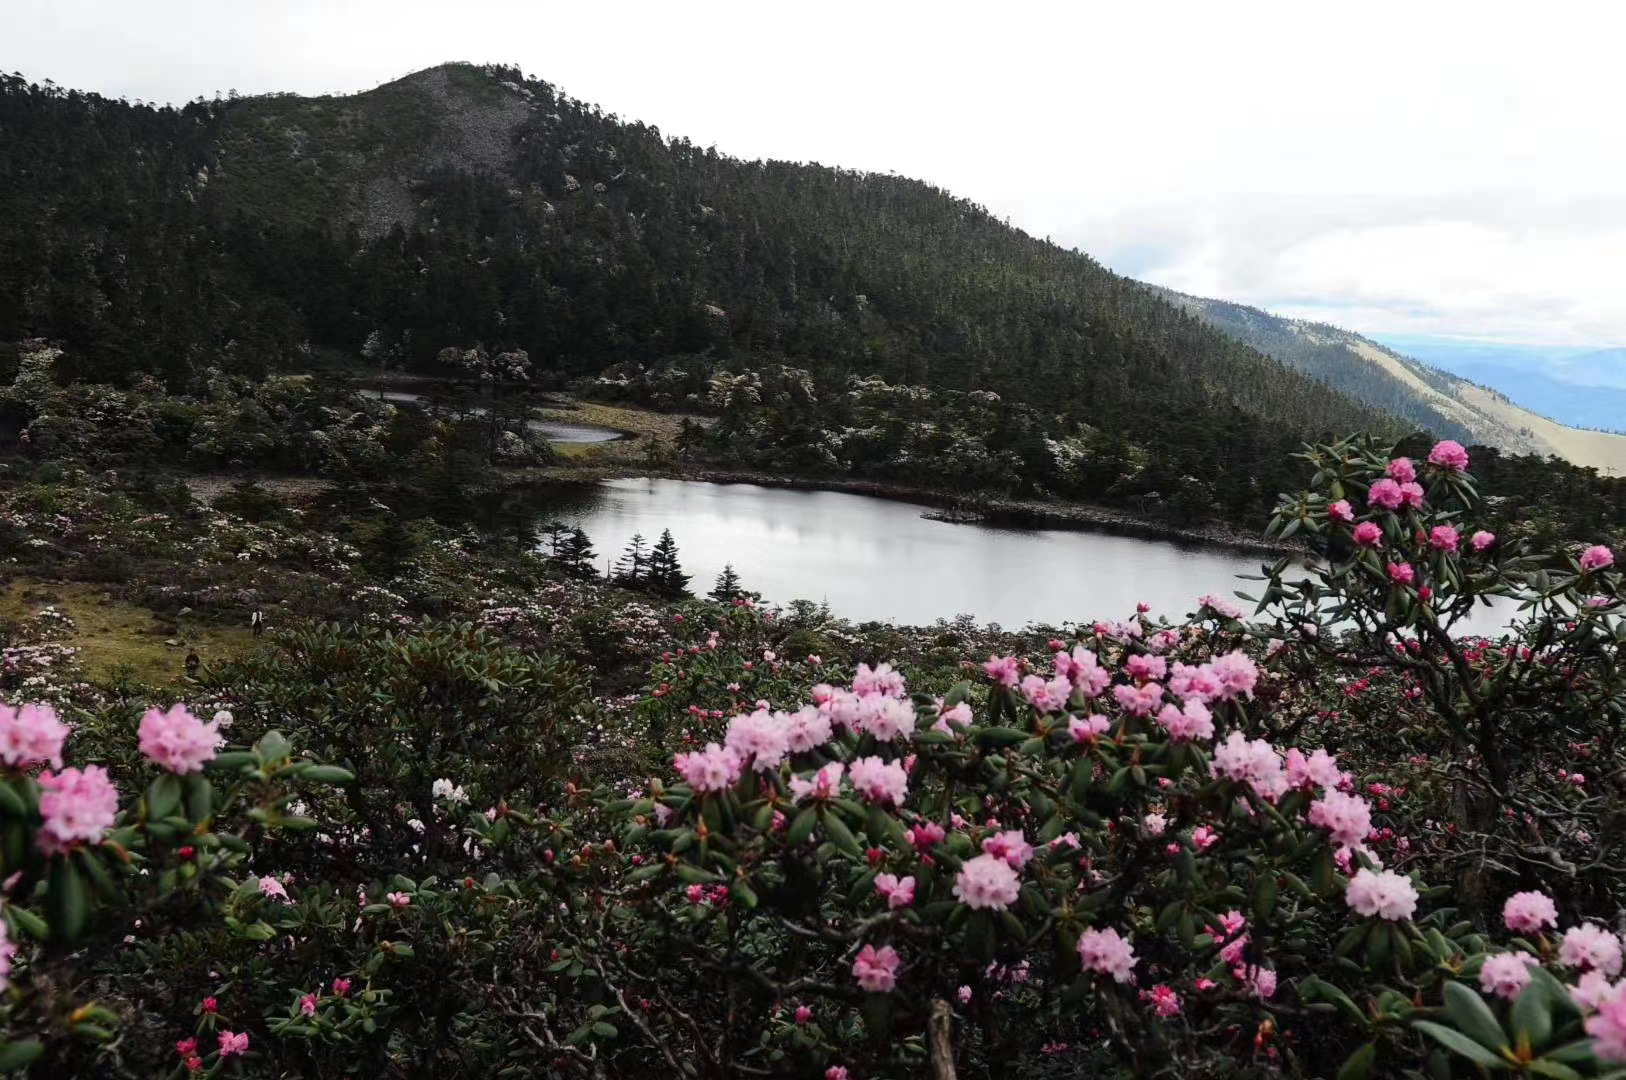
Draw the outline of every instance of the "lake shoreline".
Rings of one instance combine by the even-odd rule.
[[[872,480],[789,476],[695,465],[666,468],[622,466],[596,468],[585,466],[528,470],[526,480],[517,480],[517,486],[531,480],[580,482],[647,477],[807,491],[826,491],[859,495],[926,507],[935,512],[922,515],[932,520],[997,527],[1102,532],[1175,543],[1278,556],[1302,554],[1304,547],[1269,539],[1217,524],[1183,527],[1140,517],[1121,510],[1088,504],[989,497],[967,507],[965,495]]]

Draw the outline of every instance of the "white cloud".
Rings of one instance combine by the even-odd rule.
[[[982,203],[1033,233],[1090,251],[1118,270],[1180,288],[1329,318],[1367,332],[1435,332],[1559,342],[1626,342],[1626,304],[1612,284],[1626,250],[1626,141],[1619,138],[1618,48],[1626,12],[1610,4],[1374,3],[1346,6],[1275,3],[1043,4],[1026,3],[576,4],[486,0],[305,0],[236,4],[196,0],[11,0],[0,8],[0,64],[67,85],[172,102],[217,90],[351,92],[445,59],[509,61],[607,109],[735,154],[810,160],[922,177]]]

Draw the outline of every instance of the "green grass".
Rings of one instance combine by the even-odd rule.
[[[180,680],[188,646],[195,649],[205,664],[219,664],[253,647],[249,628],[208,623],[191,616],[172,618],[112,597],[104,587],[86,584],[21,580],[0,587],[0,619],[23,621],[50,604],[69,615],[77,627],[67,642],[80,650],[80,660],[91,679],[106,680],[122,674],[149,685],[161,687]],[[172,640],[182,643],[176,647],[165,643]]]

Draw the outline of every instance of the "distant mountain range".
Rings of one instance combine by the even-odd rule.
[[[1482,361],[1467,349],[1456,356],[1456,371],[1443,370],[1360,335],[1330,325],[1280,317],[1247,305],[1196,297],[1150,285],[1155,291],[1234,337],[1361,400],[1441,435],[1498,447],[1507,452],[1552,455],[1614,475],[1626,474],[1626,435],[1581,429],[1556,422],[1551,415],[1574,416],[1571,410],[1551,407],[1566,393],[1579,398],[1591,394],[1597,404],[1590,427],[1626,426],[1626,391],[1605,386],[1584,388]],[[1626,386],[1626,350],[1578,350],[1567,359],[1573,369],[1584,369],[1602,378],[1620,377]]]
[[[1576,349],[1386,336],[1388,345],[1435,366],[1503,392],[1531,410],[1568,425],[1626,432],[1626,349]]]

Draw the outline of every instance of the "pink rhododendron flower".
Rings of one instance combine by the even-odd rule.
[[[5,989],[9,983],[9,976],[12,968],[14,956],[18,950],[18,946],[10,940],[8,927],[4,920],[0,918],[0,992]]]
[[[1425,493],[1423,488],[1418,484],[1414,482],[1401,484],[1400,489],[1402,505],[1421,509],[1425,500]]]
[[[174,773],[183,775],[201,771],[204,765],[214,758],[223,740],[216,721],[205,722],[198,719],[184,705],[176,704],[166,711],[151,709],[144,714],[138,730],[140,750],[149,761]]]
[[[1468,470],[1469,458],[1466,449],[1459,443],[1453,440],[1443,440],[1432,448],[1428,459],[1431,464],[1453,471],[1462,472]]]
[[[1525,891],[1514,894],[1505,902],[1503,912],[1504,923],[1511,932],[1523,934],[1540,932],[1543,927],[1556,927],[1558,915],[1554,901],[1545,894],[1538,891]]]
[[[282,882],[275,877],[267,875],[260,878],[258,883],[260,891],[266,897],[285,903],[293,903]]]
[[[1198,701],[1204,703],[1219,699],[1225,693],[1225,687],[1211,665],[1189,666],[1177,661],[1173,666],[1173,672],[1169,685],[1170,692],[1183,701]]]
[[[1258,679],[1258,669],[1254,661],[1241,651],[1233,651],[1213,659],[1208,666],[1222,686],[1220,697],[1224,700],[1232,700],[1239,697],[1251,698]]]
[[[1594,545],[1587,548],[1583,553],[1580,559],[1580,566],[1584,573],[1607,568],[1613,564],[1614,558],[1611,549],[1603,545]]]
[[[1599,1003],[1596,1013],[1586,1018],[1585,1027],[1588,1035],[1592,1037],[1594,1053],[1600,1060],[1613,1063],[1626,1062],[1626,998],[1616,997]]]
[[[890,910],[911,905],[915,899],[916,880],[912,875],[900,878],[890,873],[883,873],[876,876],[874,884],[878,893],[887,900]]]
[[[56,773],[46,771],[39,776],[38,783],[42,791],[39,801],[39,809],[44,821],[37,834],[38,847],[48,855],[63,853],[78,844],[97,843],[114,823],[118,808],[118,794],[104,767],[92,765],[82,769],[68,768]]]
[[[250,1037],[248,1033],[234,1033],[226,1029],[220,1033],[218,1038],[219,1054],[221,1058],[236,1055],[241,1056],[247,1053],[250,1043]]]
[[[1371,831],[1371,807],[1363,797],[1332,790],[1310,804],[1307,817],[1312,825],[1328,830],[1332,842],[1338,846],[1361,848]]]
[[[1162,701],[1163,693],[1162,687],[1156,683],[1148,683],[1140,686],[1120,684],[1113,687],[1113,693],[1119,705],[1125,712],[1135,716],[1150,716]]]
[[[1581,974],[1575,986],[1570,988],[1570,995],[1579,1010],[1588,1011],[1599,1009],[1603,1004],[1626,997],[1626,981],[1612,982],[1602,971],[1592,970]]]
[[[971,987],[967,985],[961,985],[957,991],[957,998],[960,1004],[964,1005],[969,1003],[974,995]]]
[[[1095,698],[1111,684],[1111,673],[1100,665],[1096,652],[1077,645],[1070,653],[1059,651],[1054,653],[1054,665],[1057,676],[1067,678],[1077,690],[1086,697]]]
[[[824,1075],[824,1080],[850,1080],[850,1076],[849,1072],[845,1067],[836,1065],[828,1067]]]
[[[734,716],[729,722],[725,738],[725,747],[733,751],[742,763],[749,760],[754,770],[760,772],[776,769],[789,753],[789,734],[785,722],[764,708],[750,714]]]
[[[854,961],[852,968],[855,979],[863,990],[874,992],[889,992],[895,987],[898,969],[901,965],[901,957],[892,946],[884,946],[878,950],[872,945],[865,945]]]
[[[1267,742],[1261,739],[1249,741],[1240,731],[1232,731],[1224,742],[1215,745],[1212,766],[1215,775],[1236,781],[1245,782],[1262,798],[1272,802],[1287,791],[1287,779],[1281,758]]]
[[[1392,583],[1403,585],[1410,585],[1414,583],[1415,577],[1414,567],[1407,563],[1390,563],[1387,567],[1388,576]]]
[[[1354,519],[1354,513],[1350,503],[1346,500],[1341,499],[1328,505],[1328,515],[1331,520],[1343,523],[1351,523]]]
[[[1153,837],[1162,836],[1166,830],[1168,820],[1164,814],[1156,812],[1145,814],[1142,820],[1142,826],[1147,835]],[[1179,849],[1179,845],[1173,845],[1173,849],[1176,853]]]
[[[908,775],[900,763],[887,762],[875,756],[856,759],[850,766],[848,771],[849,779],[854,789],[866,800],[874,803],[900,805],[904,800],[907,790]]]
[[[1019,888],[1018,874],[1005,858],[986,853],[966,861],[956,878],[953,894],[972,909],[1004,910],[1017,899]]]
[[[1460,535],[1455,527],[1447,524],[1433,527],[1430,534],[1430,546],[1435,550],[1451,553],[1458,552],[1460,545]]]
[[[1019,870],[1026,866],[1033,856],[1034,848],[1026,842],[1021,830],[1008,830],[983,840],[982,849],[986,854],[1003,859],[1015,870]]]
[[[1220,833],[1208,826],[1200,826],[1193,830],[1192,837],[1193,842],[1199,852],[1207,850],[1220,840]]]
[[[853,692],[863,697],[876,695],[895,698],[903,698],[907,694],[905,681],[901,673],[894,670],[890,664],[882,663],[871,669],[867,664],[859,663],[852,685]]]
[[[1167,672],[1167,661],[1160,656],[1137,654],[1127,658],[1125,666],[1129,676],[1139,682],[1146,682],[1162,680]]]
[[[1078,942],[1077,948],[1084,967],[1097,973],[1111,975],[1118,983],[1127,984],[1134,982],[1133,969],[1137,961],[1129,940],[1121,937],[1114,928],[1099,930],[1092,928],[1084,931]]]
[[[1363,868],[1355,873],[1348,883],[1345,899],[1349,906],[1359,914],[1365,916],[1377,916],[1390,921],[1409,920],[1416,910],[1418,893],[1408,878],[1392,871],[1374,871]]]
[[[318,1000],[316,995],[313,993],[304,995],[301,1000],[300,1006],[302,1014],[306,1016],[312,1016],[318,1011]]]
[[[991,655],[989,661],[983,664],[983,669],[988,676],[1000,685],[1014,688],[1018,685],[1020,674],[1020,667],[1018,659],[1010,656],[1000,657]]]
[[[71,729],[59,720],[53,707],[47,704],[25,704],[14,708],[0,702],[0,761],[15,768],[28,768],[35,765],[48,764],[57,769],[62,767],[62,747]]]
[[[387,894],[385,899],[390,906],[397,909],[402,909],[411,906],[411,898],[407,893],[401,892],[391,892]]]
[[[805,1026],[813,1019],[814,1015],[813,1009],[804,1004],[797,1006],[794,1015],[795,1023],[799,1026]]]
[[[857,731],[871,735],[881,742],[891,741],[901,737],[907,739],[913,736],[917,719],[913,705],[907,701],[879,695],[871,695],[862,699],[854,726]]]
[[[1286,760],[1287,779],[1290,788],[1302,790],[1317,787],[1330,790],[1340,787],[1347,775],[1337,768],[1334,756],[1319,748],[1306,757],[1297,747],[1287,751]]]
[[[1156,1015],[1166,1018],[1177,1015],[1181,1012],[1181,1003],[1178,993],[1171,987],[1166,984],[1158,984],[1142,994],[1142,1000],[1150,1004]]]
[[[1368,521],[1358,524],[1354,531],[1354,539],[1357,544],[1364,547],[1375,548],[1381,546],[1383,531],[1376,523]]]
[[[1415,482],[1417,477],[1415,467],[1410,458],[1400,457],[1390,461],[1386,469],[1387,476],[1400,484]]]
[[[1256,965],[1240,965],[1232,969],[1232,975],[1247,988],[1250,993],[1262,1000],[1267,1000],[1274,996],[1277,988],[1277,973],[1272,969]]]
[[[344,978],[334,978],[332,985],[332,989],[334,994],[339,997],[347,997],[352,985],[351,980]]]
[[[1618,937],[1597,924],[1588,922],[1572,928],[1565,933],[1559,951],[1559,960],[1566,965],[1583,970],[1598,970],[1610,977],[1618,976],[1622,967],[1622,946]]]
[[[1399,483],[1392,479],[1385,477],[1374,482],[1368,492],[1368,504],[1375,507],[1391,510],[1397,509],[1401,506],[1403,499],[1402,491]]]
[[[1157,721],[1169,734],[1175,742],[1206,741],[1214,737],[1214,727],[1210,710],[1199,700],[1193,698],[1178,708],[1172,704],[1165,705],[1157,716]]]
[[[743,763],[738,752],[731,748],[725,748],[714,742],[709,744],[701,751],[677,754],[674,758],[675,768],[696,793],[718,792],[726,790],[740,778]]]
[[[1037,675],[1029,675],[1021,680],[1021,691],[1028,702],[1040,713],[1060,712],[1065,709],[1067,702],[1073,691],[1073,685],[1069,679],[1059,676],[1049,680]]]
[[[1469,542],[1471,547],[1477,552],[1482,552],[1495,544],[1496,540],[1495,534],[1484,530],[1478,530],[1471,536]]]
[[[833,735],[831,719],[815,706],[809,705],[785,717],[785,732],[788,748],[793,753],[804,753],[825,745]]]
[[[1525,953],[1509,952],[1486,957],[1480,972],[1480,984],[1482,991],[1494,994],[1510,1001],[1515,1000],[1531,980],[1530,966],[1538,962],[1535,957]]]
[[[1073,717],[1069,719],[1068,730],[1073,739],[1077,742],[1086,742],[1091,741],[1106,733],[1111,727],[1110,721],[1105,715],[1094,714],[1086,718]]]
[[[1214,934],[1216,941],[1222,943],[1219,955],[1220,959],[1227,964],[1236,965],[1242,962],[1250,937],[1245,931],[1248,925],[1246,917],[1239,911],[1233,909],[1221,915]]]
[[[827,800],[837,797],[845,767],[841,762],[830,762],[822,767],[808,779],[793,775],[789,781],[794,803],[799,803],[808,798],[819,800]]]
[[[940,712],[937,720],[932,726],[930,730],[944,734],[954,734],[956,730],[967,728],[973,723],[974,715],[970,705],[963,701],[945,708],[940,697],[937,702]]]
[[[1210,593],[1198,598],[1199,606],[1206,606],[1223,617],[1231,619],[1238,619],[1242,617],[1243,611],[1241,607],[1229,599]]]
[[[909,839],[918,852],[926,852],[946,838],[946,831],[942,826],[934,822],[922,822],[909,829]]]

